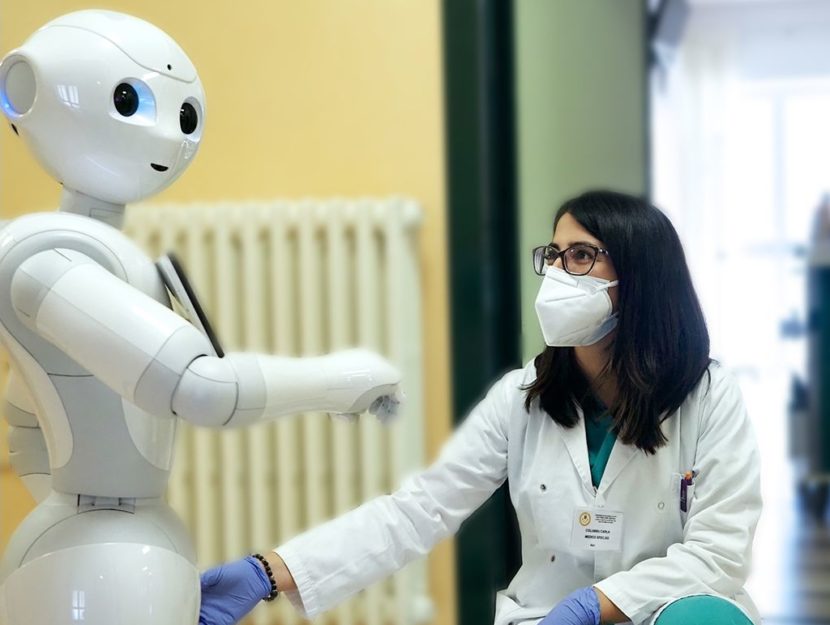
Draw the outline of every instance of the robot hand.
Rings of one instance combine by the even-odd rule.
[[[367,411],[376,417],[381,424],[388,425],[398,417],[400,405],[405,401],[405,394],[399,390],[393,394],[380,397],[374,401]],[[330,414],[333,418],[353,423],[359,419],[361,413],[353,412],[331,412]]]
[[[331,387],[334,394],[333,401],[339,406],[330,412],[334,417],[351,421],[356,421],[360,414],[367,411],[376,416],[381,423],[386,424],[392,421],[399,413],[399,409],[405,397],[399,387],[401,375],[397,369],[387,361],[373,352],[362,349],[351,349],[332,354],[324,358],[331,382]]]

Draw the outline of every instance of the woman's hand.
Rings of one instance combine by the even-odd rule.
[[[600,625],[600,605],[598,596],[593,587],[588,586],[575,591],[558,603],[548,615],[538,625]]]
[[[221,565],[204,572],[201,577],[201,604],[199,625],[234,625],[252,610],[260,601],[269,596],[271,589],[271,584],[262,566],[255,558],[248,556],[241,560]]]

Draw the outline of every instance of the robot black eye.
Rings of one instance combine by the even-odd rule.
[[[113,97],[114,106],[119,113],[125,117],[130,117],[137,111],[139,103],[139,98],[138,94],[133,86],[127,83],[121,83],[115,89]]]
[[[183,133],[187,135],[192,134],[196,129],[198,125],[198,114],[192,103],[186,102],[182,104],[180,111],[180,126]]]

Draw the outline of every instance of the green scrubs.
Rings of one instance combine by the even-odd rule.
[[[603,411],[598,417],[586,416],[585,423],[589,462],[593,486],[598,487],[615,443],[616,436],[612,429],[613,421],[607,411]]]
[[[693,596],[681,599],[668,606],[657,619],[655,625],[752,625],[750,619],[736,606],[721,598],[709,596]]]

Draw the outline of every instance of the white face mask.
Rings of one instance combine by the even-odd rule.
[[[574,276],[557,267],[549,266],[545,274],[535,304],[536,311],[545,341],[548,346],[585,346],[594,344],[606,336],[617,326],[618,315],[612,312],[613,307],[607,288],[617,285],[618,281],[611,281],[591,276]]]

